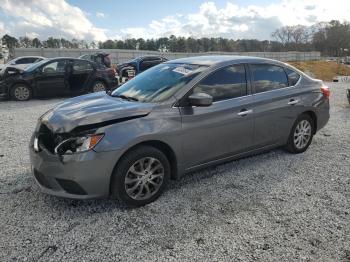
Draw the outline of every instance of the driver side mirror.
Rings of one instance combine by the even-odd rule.
[[[213,101],[213,97],[211,95],[204,93],[197,93],[190,95],[188,98],[189,104],[192,106],[204,107],[208,107],[208,106],[212,105]]]

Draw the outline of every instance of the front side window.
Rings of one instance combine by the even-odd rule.
[[[66,62],[65,60],[59,60],[61,61],[56,61],[48,64],[44,66],[43,65],[42,72],[45,74],[52,74],[63,73],[65,72],[65,68]]]
[[[283,68],[279,66],[264,64],[253,64],[252,66],[251,64],[251,69],[253,77],[253,84],[255,88],[255,92],[258,93],[274,90],[282,88],[289,86],[287,76]]]
[[[193,90],[193,93],[206,93],[212,96],[214,102],[243,96],[247,95],[247,86],[246,73],[244,65],[236,65],[217,70],[213,73],[200,82]]]
[[[112,93],[112,96],[128,98],[142,102],[160,102],[168,99],[203,71],[208,67],[204,66],[185,64],[160,64],[153,67],[143,73],[128,81],[118,88]]]

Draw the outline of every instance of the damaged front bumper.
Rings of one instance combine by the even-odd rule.
[[[61,197],[76,199],[83,199],[104,198],[109,196],[110,190],[110,181],[114,166],[119,156],[117,151],[97,152],[90,150],[85,152],[68,155],[59,155],[51,152],[41,144],[39,150],[34,150],[34,142],[36,135],[35,132],[31,139],[29,147],[32,172],[36,181],[43,192],[49,194]]]

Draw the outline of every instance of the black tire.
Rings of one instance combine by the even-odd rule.
[[[23,83],[19,83],[12,86],[10,94],[12,99],[18,101],[27,101],[31,99],[32,97],[32,89],[27,85]]]
[[[166,187],[170,178],[171,168],[168,160],[164,153],[157,149],[153,147],[149,146],[140,146],[127,153],[121,159],[114,170],[112,175],[111,186],[111,194],[112,198],[120,200],[129,206],[143,206],[156,200],[162,193]],[[155,162],[162,165],[163,175],[162,179],[158,180],[159,186],[156,191],[154,186],[154,193],[147,198],[143,199],[136,199],[132,197],[127,192],[127,188],[129,185],[126,180],[128,174],[128,180],[130,175],[134,173],[129,171],[136,163],[143,159],[155,159],[159,162]],[[141,198],[145,188],[144,184],[149,182],[144,181],[142,185],[142,183],[137,186],[134,191],[137,189],[141,192]],[[130,190],[139,182],[140,178],[133,178],[139,181],[134,183],[128,190]],[[148,183],[147,187],[149,192],[152,185]],[[146,176],[146,174],[139,176],[138,174],[137,177],[142,177]],[[148,174],[148,176],[152,176],[152,174]],[[155,177],[159,174],[154,174]],[[141,171],[137,173],[141,173]]]
[[[91,92],[94,92],[92,93],[96,92],[107,91],[106,84],[102,81],[99,80],[95,81],[91,89]]]
[[[298,117],[293,125],[293,126],[290,133],[286,147],[287,151],[294,154],[305,152],[310,145],[312,141],[314,133],[315,133],[315,127],[314,120],[307,114],[303,114]],[[303,121],[307,121],[310,124],[311,130],[310,136],[307,142],[299,146],[297,145],[295,141],[295,137],[297,137],[296,132],[296,130],[299,124],[303,122]]]

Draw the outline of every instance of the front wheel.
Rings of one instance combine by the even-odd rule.
[[[27,84],[17,84],[12,87],[11,91],[11,95],[12,99],[19,101],[26,101],[32,98],[32,92],[31,88],[26,85]]]
[[[312,118],[308,115],[306,114],[302,114],[302,115],[298,117],[294,124],[290,134],[289,137],[286,148],[291,153],[297,154],[306,151],[310,144],[311,144],[314,132],[314,122]]]
[[[143,206],[156,200],[161,195],[169,180],[170,176],[170,165],[166,156],[159,150],[153,147],[147,146],[140,146],[126,154],[119,162],[113,174],[111,185],[111,189],[112,197],[119,199],[130,206]]]

